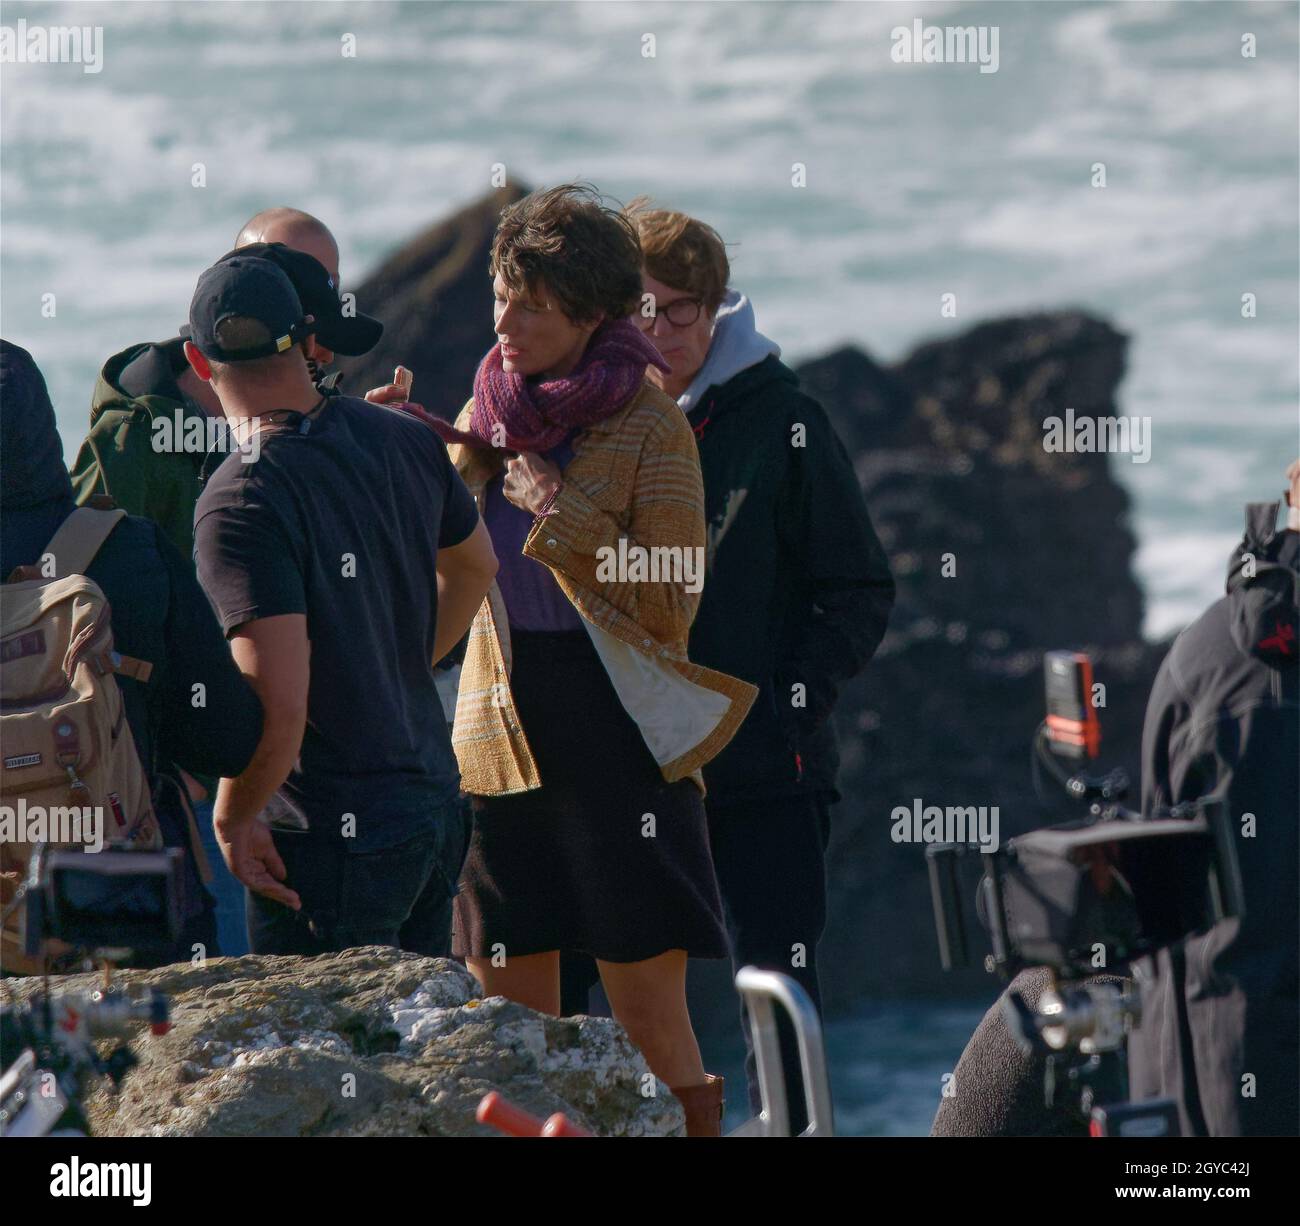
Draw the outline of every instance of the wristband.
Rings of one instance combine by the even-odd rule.
[[[536,513],[536,518],[539,519],[546,517],[555,513],[555,509],[554,504],[563,487],[563,482],[557,484],[555,489],[548,497]]]

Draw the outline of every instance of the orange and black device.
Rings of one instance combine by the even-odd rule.
[[[1100,722],[1093,701],[1093,673],[1090,659],[1084,652],[1054,651],[1045,654],[1044,663],[1046,698],[1046,731],[1053,750],[1064,757],[1096,759],[1099,755],[1101,740]]]

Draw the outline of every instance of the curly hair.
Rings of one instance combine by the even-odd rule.
[[[608,206],[598,191],[591,185],[572,183],[533,192],[502,211],[492,245],[489,272],[500,276],[515,293],[533,293],[541,282],[553,295],[568,318],[575,323],[586,324],[602,315],[611,320],[626,318],[639,307],[642,292],[641,249],[635,228],[617,207]]]

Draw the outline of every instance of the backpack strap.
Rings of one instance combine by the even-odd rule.
[[[109,535],[126,514],[122,509],[102,510],[91,507],[78,507],[64,520],[44,551],[53,557],[55,565],[55,577],[60,578],[75,574],[84,574]]]
[[[126,515],[121,508],[88,505],[76,508],[62,523],[44,551],[54,559],[56,578],[85,573],[107,538]],[[153,663],[115,652],[103,662],[102,668],[147,684],[153,670]],[[96,499],[103,503],[111,500]]]

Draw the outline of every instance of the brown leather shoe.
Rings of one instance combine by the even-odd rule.
[[[686,1136],[691,1137],[720,1137],[722,1116],[724,1111],[724,1077],[707,1074],[705,1082],[698,1085],[670,1088],[684,1108],[686,1120]]]

